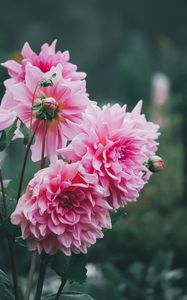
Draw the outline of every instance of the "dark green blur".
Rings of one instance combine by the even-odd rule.
[[[34,0],[30,1],[22,0],[1,0],[0,5],[0,62],[17,56],[25,41],[28,41],[33,49],[38,51],[41,44],[58,39],[57,49],[62,50],[69,50],[71,55],[71,61],[78,65],[78,70],[87,72],[87,88],[92,100],[96,100],[101,104],[111,102],[127,103],[130,111],[139,99],[145,100],[143,109],[149,119],[159,120],[159,116],[166,121],[161,127],[160,147],[158,153],[165,161],[165,169],[158,173],[153,175],[149,184],[145,186],[138,201],[127,206],[121,220],[115,224],[114,229],[106,232],[104,239],[99,241],[88,253],[88,261],[97,265],[103,275],[90,279],[82,286],[73,286],[78,290],[82,289],[87,292],[97,300],[187,300],[187,141],[187,8],[187,1],[183,0],[58,0]],[[15,183],[18,179],[24,150],[24,146],[21,141],[15,141],[9,148],[7,156],[3,164],[3,172],[7,180],[13,178]],[[160,108],[156,108],[152,103],[151,81],[153,75],[158,72],[162,72],[169,78],[171,87],[168,101]],[[29,260],[24,249],[17,248],[19,274],[24,278],[28,272]],[[0,242],[0,269],[9,270],[7,248],[5,242]],[[0,97],[4,94],[3,81],[8,78],[6,70],[1,67],[0,72]],[[38,168],[38,165],[29,163],[25,184]],[[12,191],[12,197],[15,192],[13,184]]]

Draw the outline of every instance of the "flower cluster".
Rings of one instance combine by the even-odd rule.
[[[131,113],[126,110],[126,106],[122,107],[118,104],[104,106],[100,108],[96,103],[90,100],[86,91],[85,74],[77,71],[77,67],[69,62],[69,52],[55,52],[56,41],[51,46],[44,44],[39,55],[35,54],[27,43],[23,46],[22,54],[23,58],[20,64],[11,60],[2,65],[7,68],[11,78],[5,82],[6,90],[0,109],[0,130],[6,129],[17,119],[17,128],[15,138],[22,136],[19,127],[22,123],[34,134],[35,141],[31,148],[33,161],[37,161],[45,157],[49,158],[50,166],[39,171],[29,183],[25,192],[21,197],[16,208],[11,217],[12,223],[20,226],[23,238],[27,240],[29,249],[52,254],[59,250],[68,255],[72,253],[87,253],[87,248],[95,243],[97,239],[103,237],[103,228],[111,228],[111,215],[128,203],[137,199],[141,190],[153,172],[160,170],[163,166],[162,160],[155,154],[158,146],[159,126],[146,120],[145,116],[141,112],[143,101],[139,101]]]

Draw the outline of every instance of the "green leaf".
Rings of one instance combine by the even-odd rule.
[[[12,238],[13,238],[18,235],[20,235],[20,228],[17,226],[12,224],[10,220],[10,216],[15,209],[16,205],[16,201],[15,199],[11,199],[7,197],[7,217],[0,221],[0,234],[6,237],[8,236]],[[2,200],[1,198],[0,205],[0,211],[3,212],[3,205]]]
[[[86,294],[81,293],[77,292],[65,292],[64,294],[63,292],[59,299],[60,300],[95,300],[92,297]],[[53,294],[46,296],[41,299],[43,300],[55,300],[55,295]]]
[[[6,196],[7,212],[7,218],[11,215],[13,211],[14,211],[17,204],[16,200],[12,198],[9,198],[7,194]],[[3,209],[3,202],[1,192],[0,193],[0,211],[4,210]]]
[[[20,229],[18,226],[12,224],[10,220],[10,218],[8,218],[6,219],[2,221],[1,220],[0,227],[0,234],[5,237],[9,236],[9,237],[13,238],[20,235],[21,234]]]
[[[10,282],[6,274],[1,270],[0,271],[0,299],[5,300],[14,300],[14,296],[12,287]]]
[[[21,122],[20,129],[20,130],[24,137],[24,144],[27,145],[31,136],[31,132],[30,131],[26,126],[25,124]]]
[[[6,194],[7,194],[9,198],[13,198],[16,199],[17,197],[17,190],[19,185],[20,179],[18,175],[15,179],[11,180],[7,187],[5,187]]]
[[[54,256],[52,260],[51,267],[58,275],[64,278],[70,282],[70,283],[74,282],[83,283],[86,279],[87,270],[85,266],[86,264],[86,255],[84,254],[73,254],[70,256],[66,256],[62,253],[59,253]]]
[[[15,238],[15,242],[20,246],[25,247],[27,247],[26,241],[24,240],[23,239],[21,236],[19,236]]]
[[[2,151],[9,146],[9,145],[13,138],[15,131],[17,127],[17,118],[12,125],[8,128],[2,132],[2,134],[0,138],[0,151]]]
[[[46,112],[42,109],[41,109],[37,112],[36,117],[37,119],[42,120],[46,120],[47,119],[46,114]]]
[[[53,83],[51,79],[43,79],[41,83],[40,84],[41,87],[46,87],[53,86]]]
[[[0,151],[3,151],[6,147],[6,134],[5,129],[2,133],[0,140]]]
[[[40,105],[42,104],[40,104],[32,106],[32,110],[40,110],[42,106]]]

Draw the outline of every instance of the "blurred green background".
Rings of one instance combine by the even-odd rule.
[[[154,175],[144,189],[137,203],[130,204],[125,209],[120,221],[115,224],[113,231],[107,231],[104,239],[99,241],[88,253],[89,280],[81,287],[75,285],[74,288],[81,289],[89,293],[98,300],[187,300],[187,139],[187,1],[183,0],[75,0],[34,0],[30,1],[22,0],[2,0],[0,11],[0,61],[2,62],[12,57],[16,57],[25,41],[29,41],[33,49],[39,51],[40,44],[58,39],[57,49],[70,51],[72,62],[78,65],[79,70],[87,73],[87,87],[92,99],[102,103],[114,102],[127,103],[130,111],[139,99],[144,99],[144,111],[149,119],[159,122],[161,129],[160,145],[158,154],[162,156],[166,163],[166,168],[160,173]],[[24,147],[19,141],[15,141],[10,147],[3,163],[3,169],[6,179],[12,178],[16,180],[20,171],[20,166]],[[24,278],[29,266],[25,251],[17,248],[19,274]],[[4,259],[7,250],[5,244],[0,242],[0,268],[9,269],[8,258]],[[37,170],[37,164],[28,166],[27,179]],[[1,84],[8,76],[7,72],[1,66],[0,77]],[[4,94],[4,86],[0,85],[0,96]]]

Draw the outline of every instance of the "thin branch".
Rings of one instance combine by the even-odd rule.
[[[39,123],[38,123],[28,143],[26,149],[25,155],[24,157],[22,169],[20,179],[18,191],[17,200],[18,201],[21,195],[21,194],[23,183],[24,176],[26,165],[29,152],[30,149],[35,135],[39,125]]]
[[[31,262],[29,273],[27,286],[24,300],[29,300],[30,295],[31,293],[33,281],[34,272],[35,272],[36,263],[37,253],[35,252],[33,252]]]
[[[42,143],[41,158],[41,164],[40,168],[43,169],[45,166],[45,146],[46,142],[47,128],[48,128],[47,125],[47,121],[44,121],[44,131]]]
[[[29,274],[27,287],[25,296],[24,300],[29,300],[30,295],[32,288],[33,280],[33,276],[35,271],[36,263],[36,259],[37,255],[35,251],[32,256],[30,268]],[[47,131],[47,122],[45,122],[44,127],[44,133],[42,143],[41,160],[41,165],[40,167],[41,169],[45,167],[45,156],[44,158],[45,152],[45,142]]]
[[[61,278],[61,284],[55,297],[55,300],[59,300],[63,289],[67,281],[67,279],[65,278]]]
[[[2,171],[0,167],[0,184],[2,193],[3,207],[3,211],[4,209],[3,214],[6,218],[7,212],[7,207],[6,198],[4,186],[3,179]]]
[[[38,280],[36,292],[34,299],[35,300],[40,300],[42,295],[43,286],[46,272],[47,268],[47,265],[49,261],[49,256],[47,254],[43,253],[42,253],[41,257],[40,268]]]

